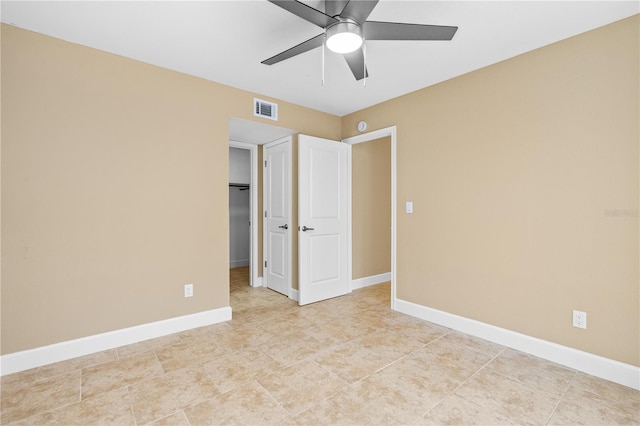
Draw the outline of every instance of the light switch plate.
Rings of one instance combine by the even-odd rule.
[[[184,296],[185,298],[194,296],[193,295],[193,284],[186,284],[184,287]]]
[[[406,201],[406,213],[413,213],[413,203],[412,201],[408,201],[407,203]]]

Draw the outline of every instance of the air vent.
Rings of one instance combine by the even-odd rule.
[[[265,101],[260,99],[254,98],[254,116],[265,118],[277,121],[278,117],[278,113],[277,109],[278,105],[274,103]]]

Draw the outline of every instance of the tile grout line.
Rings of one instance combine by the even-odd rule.
[[[532,391],[539,392],[545,392],[545,390],[536,387],[524,382],[520,380],[516,377],[513,377],[502,372],[497,371],[493,370],[489,370],[490,373],[499,376],[508,380],[513,381],[526,388]],[[563,389],[558,398],[558,402],[556,403],[552,412],[552,414],[559,403],[564,397],[564,396],[568,391],[571,385],[573,379],[569,381],[564,390]],[[503,352],[511,348],[506,348],[501,352]],[[485,365],[483,368],[487,366]]]
[[[83,373],[83,369],[80,369],[80,373],[79,388],[79,402],[82,402],[83,398],[82,397],[82,383]]]
[[[310,410],[320,405],[321,404],[326,402],[333,397],[346,389],[351,388],[352,384],[345,381],[347,385],[317,402],[311,406],[296,413],[289,417],[292,418]],[[337,407],[336,408],[341,414],[345,416],[350,420],[352,420],[349,415],[345,413]],[[330,373],[335,375],[338,377],[336,374],[329,371]],[[322,365],[318,364],[320,367],[324,368]],[[344,381],[341,377],[340,379]]]
[[[604,395],[586,387],[579,386],[575,382],[576,377],[582,374],[585,375],[587,374],[576,371],[576,373],[574,377],[567,388],[567,392],[572,385],[578,390],[588,393],[597,397],[603,399],[612,403],[621,404],[629,403],[627,400],[621,399],[615,399],[610,396]],[[619,386],[624,386],[620,385],[613,383]],[[640,396],[638,401],[640,403]],[[634,389],[628,388],[634,391]]]
[[[133,417],[134,426],[137,426],[138,423],[136,418],[135,413],[133,406],[130,390],[129,391],[130,386],[126,386],[127,395],[127,399],[129,403],[129,408],[131,413],[132,419]]]
[[[448,394],[447,396],[454,394],[458,389],[467,383],[471,380],[476,376],[490,364],[499,356],[504,352],[505,348],[501,350],[488,361],[483,365],[474,373],[465,380]]]
[[[451,391],[443,397],[435,404],[420,416],[420,419],[416,423],[423,419],[428,414],[437,407],[445,400],[455,394],[458,389],[463,386],[471,380],[478,374],[488,365],[500,355],[504,352],[505,348],[503,348],[488,361],[476,370],[473,374],[463,381]],[[486,353],[471,349],[472,348],[465,348],[465,350],[471,350],[475,352],[480,353],[487,355]],[[449,342],[459,347],[462,346],[453,342]],[[440,340],[435,338],[434,343],[436,340]],[[441,338],[445,336],[444,334]]]
[[[362,382],[362,381],[387,368],[397,363],[417,351],[425,348],[429,344],[423,344],[423,345],[399,357],[394,360],[389,362],[383,366],[375,370],[371,373],[359,379],[354,382],[348,385],[351,385]],[[364,348],[373,353],[377,353],[378,352],[366,347]]]
[[[450,397],[453,393],[454,392],[451,393],[446,395],[430,408],[424,413],[420,416],[420,418],[412,425],[417,425],[420,421],[424,420],[425,416],[426,416],[437,407],[443,403],[446,398]]]
[[[187,415],[186,410],[185,412],[184,408],[180,410],[183,414],[184,418],[186,419],[189,426],[193,425],[192,424],[191,421]]]
[[[500,349],[495,355],[478,348],[467,346],[464,342],[452,341],[450,340],[447,342],[459,348],[474,352],[476,353],[494,357],[499,355],[503,353],[507,348],[506,346],[491,342],[487,340],[478,337],[470,336],[475,340],[479,340],[485,342],[487,342],[500,348]],[[460,332],[452,331],[441,337],[445,338],[446,336],[458,334],[465,334]]]
[[[317,366],[346,383],[346,386],[331,394],[325,398],[317,402],[311,406],[300,411],[290,415],[289,417],[292,418],[326,401],[344,389],[351,386],[350,384],[336,374],[332,372],[311,358],[306,358],[290,365],[293,366],[299,364],[305,361],[309,361],[315,363]],[[276,398],[265,388],[261,385],[257,379],[255,381],[277,402]],[[285,409],[288,413],[289,412],[285,407],[280,404],[284,410]],[[289,368],[288,366],[284,368]]]
[[[548,425],[556,411],[558,407],[563,400],[565,396],[568,392],[571,386],[571,382],[570,381],[554,406],[553,410],[551,412],[544,423],[544,425]]]
[[[260,388],[281,408],[287,413],[287,418],[290,418],[294,416],[289,413],[289,411],[269,392],[257,379],[252,381]]]

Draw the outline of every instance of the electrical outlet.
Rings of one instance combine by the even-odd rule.
[[[184,287],[184,296],[185,298],[194,296],[193,295],[193,284],[186,284]]]
[[[587,329],[587,313],[585,312],[573,310],[573,327],[575,327],[583,329]]]

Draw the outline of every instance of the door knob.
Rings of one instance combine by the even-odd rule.
[[[303,233],[305,231],[311,230],[314,230],[314,228],[310,228],[306,226],[303,226],[302,229]]]
[[[286,224],[284,225],[279,226],[277,227],[283,229],[287,230],[288,229],[288,225]]]

